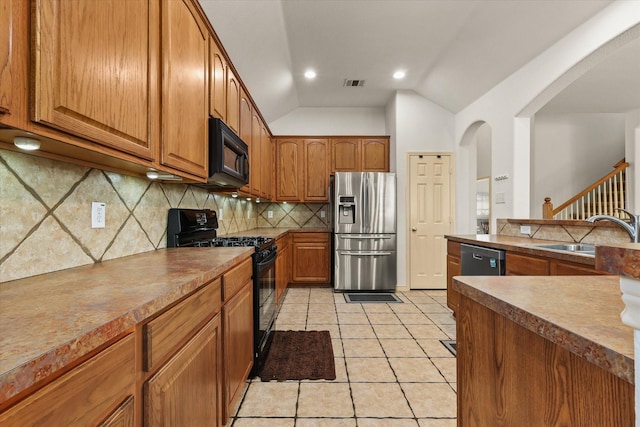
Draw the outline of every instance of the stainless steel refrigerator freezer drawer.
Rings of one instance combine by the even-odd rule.
[[[396,273],[397,268],[396,251],[363,251],[337,250],[335,260],[335,290],[387,291],[396,289]]]
[[[397,247],[396,234],[335,234],[335,246],[336,250],[362,250],[367,251],[376,250],[395,251]]]

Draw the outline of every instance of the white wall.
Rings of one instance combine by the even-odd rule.
[[[546,196],[550,197],[554,206],[558,206],[612,170],[614,165],[625,156],[625,114],[537,114],[533,128],[532,151],[531,206],[530,218],[542,218],[542,205]]]
[[[406,191],[408,167],[407,162],[407,152],[452,152],[454,148],[453,130],[454,118],[452,113],[412,91],[398,91],[391,105],[394,107],[387,109],[389,118],[394,123],[395,131],[395,169],[397,173],[397,198],[398,202],[397,229],[398,286],[407,286],[407,239],[406,235],[407,227]]]
[[[468,128],[479,121],[485,121],[492,127],[492,176],[507,175],[507,180],[494,182],[492,212],[494,218],[527,218],[530,212],[530,158],[531,116],[553,96],[577,78],[581,73],[573,73],[570,80],[566,73],[595,51],[603,55],[619,46],[606,44],[625,31],[640,23],[640,1],[613,2],[613,3],[486,93],[455,116],[455,136],[457,155],[456,177],[458,190],[457,199],[469,200],[472,196],[470,189],[475,178],[468,170],[475,170],[470,163],[476,159],[469,155],[470,144],[463,144],[463,137]],[[473,222],[469,220],[470,210],[468,204],[456,203],[456,221],[459,233],[471,233]],[[506,204],[495,204],[495,193],[504,192]],[[531,110],[525,110],[531,105],[536,106]]]
[[[303,135],[307,136],[318,135],[366,135],[379,136],[388,135],[386,125],[385,108],[315,108],[301,107],[274,121],[269,123],[269,127],[274,135]]]
[[[625,143],[626,161],[630,164],[628,170],[628,199],[630,211],[636,214],[640,213],[640,109],[629,112],[626,116]]]

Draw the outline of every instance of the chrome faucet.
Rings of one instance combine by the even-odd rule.
[[[640,215],[635,215],[624,209],[618,208],[614,210],[625,212],[630,218],[630,221],[628,222],[613,216],[605,215],[597,215],[589,217],[586,221],[593,223],[597,221],[604,220],[608,220],[613,222],[617,224],[623,228],[629,235],[633,243],[638,243],[639,241]]]

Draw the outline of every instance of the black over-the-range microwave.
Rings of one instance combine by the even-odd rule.
[[[207,182],[204,186],[212,188],[237,189],[245,185],[249,182],[249,168],[248,147],[246,143],[237,135],[219,118],[209,118],[209,177]]]

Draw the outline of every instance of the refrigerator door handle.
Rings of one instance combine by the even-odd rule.
[[[389,256],[393,254],[390,252],[383,252],[379,251],[371,252],[347,251],[341,251],[340,250],[339,255],[358,256]]]
[[[340,239],[351,240],[355,240],[374,239],[391,239],[392,237],[393,236],[385,235],[368,235],[364,236],[339,236]]]

